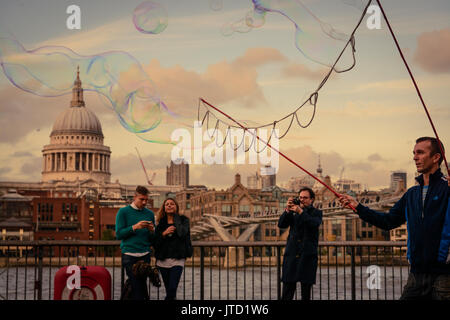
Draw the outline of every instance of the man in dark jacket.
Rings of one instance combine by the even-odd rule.
[[[411,187],[391,209],[388,213],[377,212],[360,204],[353,198],[347,195],[342,195],[339,200],[343,206],[351,205],[355,207],[360,218],[380,228],[387,230],[393,229],[407,222],[408,238],[407,242],[408,248],[407,256],[411,266],[409,277],[400,299],[450,299],[450,240],[449,183],[438,168],[443,160],[437,139],[428,137],[423,137],[416,140],[416,144],[413,151],[415,164],[420,175],[416,179],[419,184]]]
[[[301,281],[301,292],[302,300],[310,300],[311,287],[315,283],[318,258],[318,249],[319,227],[322,222],[322,212],[312,206],[315,198],[314,192],[309,188],[302,188],[299,192],[299,197],[300,205],[296,205],[293,198],[289,198],[286,209],[280,217],[278,223],[278,227],[283,229],[289,227],[290,229],[284,254],[282,278],[283,286],[282,300],[292,300],[296,289],[296,283]]]

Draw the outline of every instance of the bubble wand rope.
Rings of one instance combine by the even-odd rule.
[[[329,190],[337,197],[339,198],[341,195],[335,191],[329,186],[321,180],[302,167],[276,148],[272,146],[267,142],[263,140],[255,133],[249,130],[237,121],[227,114],[223,112],[202,98],[199,99],[208,106],[215,110],[229,119],[235,123],[243,129],[245,134],[246,131],[250,133],[255,136],[255,137],[280,155],[284,158],[303,171],[314,179],[320,183]],[[356,209],[350,204],[347,205],[356,213]]]
[[[449,168],[442,145],[442,143],[439,138],[439,137],[432,120],[422,96],[418,86],[413,75],[405,58],[401,49],[394,33],[388,20],[384,10],[379,0],[376,0],[379,6],[388,27],[395,43],[401,57],[413,83],[415,87],[417,93],[424,109],[431,125],[435,135],[439,143],[438,143],[442,157],[443,157],[447,171],[447,173],[450,177],[450,172]]]

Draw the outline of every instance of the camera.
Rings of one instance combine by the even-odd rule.
[[[295,197],[292,202],[294,205],[300,206],[301,203],[299,198],[297,197]]]
[[[159,276],[159,272],[157,268],[150,265],[150,264],[143,261],[138,261],[133,265],[132,270],[133,274],[137,277],[148,277],[151,283],[156,287],[160,287],[161,285],[160,277]]]

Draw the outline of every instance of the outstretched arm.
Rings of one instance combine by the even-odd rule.
[[[406,218],[405,211],[406,205],[405,194],[401,199],[392,207],[388,213],[379,212],[371,209],[359,203],[352,197],[348,195],[342,195],[339,198],[340,204],[344,207],[350,208],[351,204],[357,211],[357,213],[361,219],[375,226],[385,230],[390,230],[396,228],[406,222]]]

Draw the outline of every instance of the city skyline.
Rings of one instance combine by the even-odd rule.
[[[133,11],[142,1],[121,2],[117,1],[78,2],[81,12],[81,30],[69,30],[66,26],[68,4],[55,1],[3,2],[0,14],[0,36],[13,36],[28,50],[44,46],[65,46],[80,55],[92,55],[116,50],[129,53],[138,61],[154,83],[161,98],[171,111],[179,111],[187,122],[196,118],[198,100],[201,96],[218,107],[222,107],[235,118],[260,124],[279,119],[291,112],[316,89],[327,68],[310,60],[295,48],[293,39],[294,29],[291,21],[273,12],[267,13],[265,24],[246,33],[236,32],[230,35],[221,34],[224,24],[239,20],[251,9],[251,2],[223,1],[222,8],[212,8],[210,0],[192,4],[170,1],[158,1],[168,10],[167,28],[158,34],[143,34],[136,29],[132,21]],[[365,24],[367,16],[356,34],[356,65],[353,70],[332,76],[320,91],[315,118],[308,128],[293,127],[286,137],[280,141],[280,149],[309,171],[316,172],[319,155],[325,175],[330,175],[335,183],[344,167],[344,177],[354,180],[371,189],[389,187],[391,171],[406,171],[409,186],[413,183],[415,168],[412,158],[413,141],[420,136],[433,136],[433,132],[385,23],[381,20],[381,29],[370,30]],[[450,3],[436,0],[427,2],[401,0],[394,3],[382,3],[419,86],[442,141],[446,147],[450,138],[449,109],[450,94],[447,88],[450,78],[450,27],[448,23]],[[52,126],[58,115],[69,107],[70,95],[48,98],[28,93],[15,87],[1,71],[0,75],[1,145],[4,151],[0,159],[0,181],[40,181],[42,166],[42,147],[48,143]],[[138,148],[148,172],[156,172],[155,185],[165,185],[166,167],[170,162],[172,145],[146,142],[137,135],[121,126],[116,116],[89,88],[85,88],[85,106],[96,113],[102,125],[106,144],[111,148],[111,181],[118,179],[122,183],[145,184],[146,179],[134,148]],[[240,173],[243,181],[260,169],[258,165],[202,165],[190,164],[190,184],[226,189],[233,184],[234,173]],[[341,3],[335,12],[322,1],[302,1],[322,20],[349,33],[361,14],[356,8]],[[280,167],[277,177],[278,185],[304,173],[280,158]],[[156,137],[170,139],[170,132],[181,126],[174,121],[168,121]],[[303,122],[311,115],[306,112],[301,115]]]

